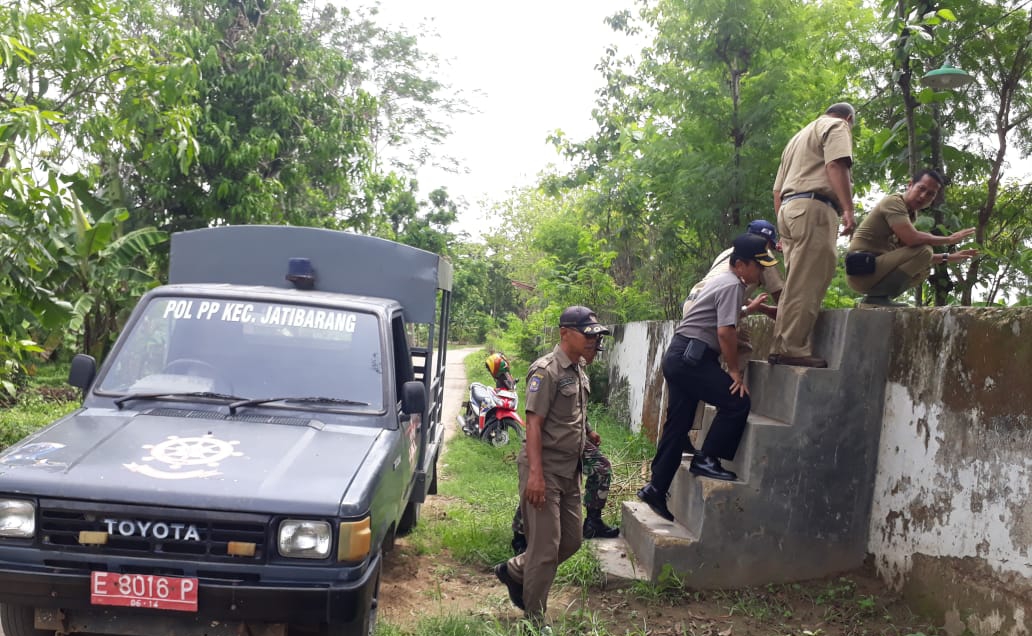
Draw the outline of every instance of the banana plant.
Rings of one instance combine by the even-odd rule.
[[[153,248],[167,241],[167,234],[152,227],[145,227],[122,234],[122,226],[129,218],[129,212],[123,208],[107,208],[96,221],[91,221],[83,206],[104,209],[104,203],[81,190],[72,200],[72,224],[52,237],[49,250],[58,263],[55,274],[62,283],[57,289],[59,295],[71,305],[70,319],[64,330],[67,345],[76,344],[76,350],[84,351],[100,359],[107,351],[131,307],[133,298],[159,282],[151,265]],[[77,342],[69,343],[67,338],[72,338]]]

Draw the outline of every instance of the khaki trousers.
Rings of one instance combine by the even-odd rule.
[[[784,287],[779,301],[772,348],[772,353],[795,357],[812,356],[812,331],[825,295],[835,272],[837,258],[836,243],[839,221],[832,206],[813,199],[794,199],[783,204],[778,215],[778,231],[781,239],[787,274]]]
[[[519,489],[521,494],[520,503],[527,540],[527,551],[507,561],[507,569],[512,578],[524,586],[523,598],[527,616],[533,619],[544,617],[547,607],[547,598],[559,565],[575,553],[579,549],[582,539],[581,496],[580,489],[581,475],[579,470],[573,477],[567,478],[550,473],[544,473],[546,492],[545,502],[541,509],[527,503],[524,497],[530,467],[519,462]]]
[[[874,273],[862,276],[847,276],[847,282],[852,289],[858,292],[867,293],[890,274],[895,271],[900,271],[910,276],[911,281],[907,288],[911,288],[921,284],[929,276],[933,254],[933,249],[927,245],[909,247],[901,247],[876,257],[875,262],[876,268]]]

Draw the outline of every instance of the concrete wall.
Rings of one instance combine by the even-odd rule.
[[[919,610],[942,619],[950,635],[963,633],[1013,635],[1032,634],[1032,402],[1032,310],[951,309],[895,312],[892,335],[883,343],[892,349],[883,413],[882,433],[868,543],[882,577],[896,589],[901,589]]]
[[[950,636],[965,634],[1015,636],[1032,634],[1032,375],[1032,308],[1001,310],[954,308],[892,311],[891,328],[865,335],[868,346],[890,350],[882,403],[855,404],[882,420],[867,547],[887,585],[904,592],[915,608],[940,621]],[[617,328],[607,354],[610,405],[636,430],[643,430],[654,440],[666,408],[660,359],[673,333],[674,322],[631,323]],[[844,370],[863,352],[841,329],[865,328],[865,315],[884,317],[885,310],[851,310],[850,320],[830,320],[824,313],[815,333],[818,352]],[[765,359],[770,321],[753,322],[754,359]],[[838,400],[840,395],[816,396],[812,399]]]

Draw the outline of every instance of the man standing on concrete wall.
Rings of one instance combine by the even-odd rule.
[[[932,246],[954,245],[973,235],[976,228],[968,228],[946,236],[938,236],[917,230],[913,225],[917,212],[930,206],[945,183],[944,179],[936,170],[926,169],[915,174],[903,194],[891,194],[882,199],[862,221],[850,243],[846,259],[847,282],[852,289],[867,294],[861,302],[866,305],[885,306],[907,306],[891,300],[908,289],[920,285],[928,276],[930,270],[935,264],[964,261],[977,255],[978,251],[972,249],[934,255]]]
[[[708,283],[675,330],[675,334],[663,357],[663,372],[669,393],[668,410],[652,464],[652,479],[636,495],[661,517],[673,521],[674,517],[665,503],[669,488],[686,450],[693,450],[688,437],[699,400],[717,406],[717,412],[701,449],[695,452],[689,470],[693,475],[729,481],[737,479],[736,474],[723,468],[719,459],[733,460],[742,436],[751,406],[748,390],[737,360],[738,346],[736,326],[741,319],[745,287],[758,283],[764,268],[776,265],[777,261],[769,255],[764,237],[746,233],[735,239],[727,270]],[[727,371],[722,370],[719,359],[723,356]]]
[[[784,289],[778,307],[770,363],[814,367],[827,367],[827,362],[812,352],[812,332],[825,294],[835,271],[837,258],[836,247],[837,214],[842,216],[842,236],[852,235],[855,227],[851,177],[852,155],[851,129],[855,118],[855,109],[849,103],[838,103],[829,107],[825,114],[802,129],[789,142],[783,152],[773,189],[773,196],[787,273]]]
[[[586,306],[570,306],[560,316],[560,342],[552,351],[534,362],[528,371],[526,409],[526,440],[517,459],[519,475],[520,501],[528,543],[526,551],[495,567],[495,575],[508,589],[510,600],[534,622],[543,622],[547,606],[547,597],[559,565],[579,549],[582,535],[580,508],[580,463],[586,436],[586,408],[590,382],[579,363],[582,357],[591,360],[602,335],[610,332]]]

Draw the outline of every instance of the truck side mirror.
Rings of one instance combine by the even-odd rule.
[[[402,407],[402,412],[406,414],[422,414],[426,409],[427,398],[425,386],[419,381],[408,381],[403,384],[401,397]]]
[[[92,383],[96,373],[96,362],[93,357],[85,354],[76,354],[73,358],[71,362],[68,381],[70,385],[86,391]]]

